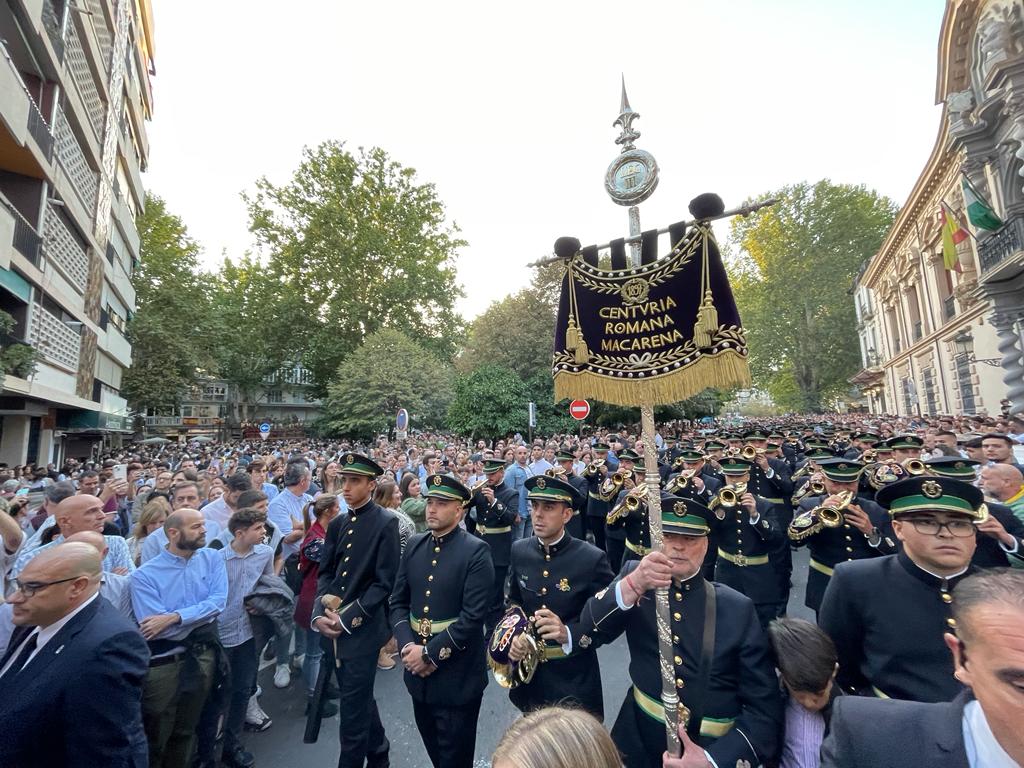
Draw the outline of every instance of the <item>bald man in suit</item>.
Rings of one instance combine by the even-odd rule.
[[[0,764],[6,768],[70,768],[100,766],[107,768],[145,768],[147,756],[141,718],[142,683],[148,667],[149,651],[137,627],[99,594],[102,561],[96,548],[84,542],[68,542],[43,552],[26,565],[16,581],[17,588],[10,596],[16,629],[0,665],[0,721],[5,725],[0,743]]]

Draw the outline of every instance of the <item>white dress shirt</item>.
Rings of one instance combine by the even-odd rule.
[[[98,591],[74,610],[56,622],[46,627],[37,628],[28,634],[19,646],[17,650],[13,652],[4,667],[0,672],[0,676],[4,675],[13,664],[25,643],[34,635],[37,636],[36,647],[23,664],[22,669],[30,663],[39,653],[43,648],[69,621],[99,597]]]
[[[962,721],[962,731],[970,768],[1022,768],[1005,751],[994,736],[979,702],[971,699],[965,706]]]

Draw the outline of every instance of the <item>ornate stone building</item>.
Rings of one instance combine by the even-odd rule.
[[[974,413],[998,414],[1008,402],[1011,412],[1024,412],[1024,104],[1024,0],[951,0],[947,4],[939,41],[936,100],[944,109],[932,154],[882,246],[862,271],[855,290],[863,368],[851,381],[860,387],[872,412],[897,414]],[[943,263],[940,206],[942,202],[966,219],[961,188],[962,172],[988,200],[1005,224],[996,233],[970,227],[974,235],[957,246],[962,272],[946,270]]]

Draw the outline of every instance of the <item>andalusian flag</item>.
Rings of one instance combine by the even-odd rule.
[[[1003,222],[996,214],[993,209],[971,183],[966,176],[962,174],[962,191],[969,222],[977,228],[993,231],[997,230],[1003,226]]]
[[[940,213],[943,219],[942,236],[944,265],[946,270],[962,271],[956,250],[956,245],[969,237],[969,233],[964,229],[947,204],[943,201],[940,205]]]

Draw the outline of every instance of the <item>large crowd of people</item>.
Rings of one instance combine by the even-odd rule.
[[[1021,418],[832,416],[660,424],[650,459],[635,424],[537,438],[472,439],[437,433],[414,433],[408,439],[244,441],[130,446],[59,466],[0,466],[0,563],[4,601],[0,608],[0,766],[253,766],[245,733],[274,727],[260,703],[259,661],[274,662],[265,683],[302,692],[311,739],[325,718],[338,718],[341,766],[387,766],[391,747],[374,696],[375,673],[401,665],[423,747],[421,764],[444,768],[473,766],[480,700],[492,674],[524,716],[504,735],[493,757],[495,767],[606,766],[880,766],[897,753],[907,765],[1024,766],[1024,435]],[[630,685],[621,702],[604,702],[597,649],[623,635],[628,639]],[[817,622],[787,617],[796,549],[810,550],[804,602]],[[667,755],[665,689],[670,680],[679,702],[681,755]],[[662,543],[651,530],[651,493],[659,496]],[[610,734],[599,724],[617,710]]]

